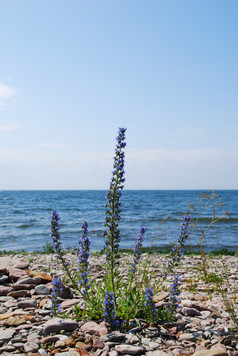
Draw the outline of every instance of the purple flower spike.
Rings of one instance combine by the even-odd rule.
[[[188,232],[188,228],[191,221],[191,215],[187,215],[189,216],[185,216],[183,221],[181,225],[180,233],[176,244],[173,248],[170,253],[170,259],[168,259],[166,268],[165,269],[163,275],[165,279],[172,270],[174,265],[180,261],[182,256],[184,252],[184,246],[189,237]]]
[[[79,285],[84,288],[85,294],[90,287],[88,275],[89,273],[88,269],[89,263],[88,258],[89,260],[90,252],[90,247],[91,243],[90,239],[88,235],[88,225],[86,221],[82,226],[83,232],[83,234],[79,242],[78,264],[78,270],[80,274],[80,278]]]
[[[144,305],[147,311],[148,316],[149,320],[153,323],[155,322],[158,316],[158,311],[155,306],[155,303],[153,299],[153,291],[152,287],[148,287],[150,288],[146,288],[145,296],[145,300]]]
[[[132,273],[135,273],[137,265],[138,265],[141,256],[141,252],[140,249],[142,246],[145,232],[147,231],[147,228],[142,226],[141,228],[140,226],[140,230],[137,236],[137,237],[133,253],[133,261],[131,267],[132,265]]]
[[[125,141],[125,128],[119,128],[119,132],[117,138],[117,145],[115,151],[114,163],[113,170],[113,176],[110,185],[109,191],[107,195],[105,226],[108,229],[104,232],[105,240],[105,244],[104,248],[106,256],[106,263],[110,271],[114,271],[116,265],[116,261],[119,257],[118,251],[121,238],[120,237],[120,232],[118,226],[120,220],[121,206],[120,200],[124,182],[124,159],[125,155],[123,150],[126,145]]]
[[[51,311],[54,316],[55,316],[61,313],[61,301],[59,297],[61,290],[62,292],[63,287],[62,282],[60,277],[56,278],[55,276],[52,281],[52,293],[51,291],[52,306]]]
[[[180,279],[179,275],[174,275],[173,280],[173,282],[170,288],[169,301],[166,306],[167,311],[171,313],[174,313],[176,310],[178,306],[179,299],[178,297],[180,294],[179,285],[180,287]]]
[[[106,324],[109,328],[113,330],[117,329],[119,325],[119,321],[117,319],[114,307],[114,296],[113,292],[109,293],[107,290],[106,295],[104,301],[104,320]]]

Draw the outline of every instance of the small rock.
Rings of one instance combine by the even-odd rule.
[[[201,351],[197,351],[192,355],[195,356],[228,356],[228,353],[223,351],[215,350],[199,350]]]
[[[26,277],[27,276],[27,272],[18,268],[13,267],[9,266],[8,268],[7,266],[7,272],[9,273],[9,277],[15,281],[19,279],[20,278]]]
[[[108,355],[111,356],[118,356],[118,355],[117,351],[113,350],[109,352]]]
[[[133,355],[141,354],[145,353],[145,348],[141,346],[130,345],[126,344],[120,344],[122,345],[117,345],[116,344],[115,349],[119,354],[128,355],[126,354]]]
[[[13,313],[3,313],[5,314],[0,314],[0,320],[9,319],[12,315],[13,317]]]
[[[157,303],[165,299],[169,296],[170,293],[168,292],[162,292],[158,293],[154,296],[153,297],[154,302]]]
[[[179,340],[183,341],[181,340],[192,341],[196,341],[196,337],[191,333],[184,333],[179,336]]]
[[[66,346],[64,341],[60,340],[58,340],[54,343],[56,344],[54,345],[56,349],[62,348],[66,348],[64,347]]]
[[[49,344],[54,343],[59,340],[59,336],[57,335],[52,335],[54,336],[49,336],[42,338],[40,342],[44,345],[45,344]]]
[[[43,284],[40,284],[36,286],[35,289],[35,293],[33,294],[38,295],[48,295],[49,293],[49,291],[47,287]]]
[[[4,314],[7,312],[7,308],[3,307],[0,306],[0,314]],[[0,315],[0,316],[1,316],[2,315]]]
[[[31,284],[18,284],[14,283],[16,284],[12,285],[12,288],[15,290],[30,290],[34,288],[35,286]]]
[[[5,273],[8,267],[13,265],[14,262],[13,261],[11,257],[5,256],[7,257],[0,257],[0,272],[4,273],[4,271]]]
[[[165,356],[172,355],[167,353],[166,353],[162,351],[157,350],[155,351],[150,351],[146,353],[146,356]]]
[[[149,344],[149,347],[153,348],[154,350],[159,348],[160,344],[156,342],[151,341]]]
[[[141,339],[137,338],[139,337],[131,333],[129,333],[125,335],[123,334],[124,336],[121,340],[125,339],[123,338],[126,337],[126,339],[125,343],[128,344],[135,344],[141,341],[139,340]],[[107,336],[106,334],[105,336]]]
[[[30,295],[29,291],[25,290],[18,290],[14,291],[14,289],[12,292],[8,293],[8,296],[10,296],[14,298],[22,297],[26,296],[30,296]]]
[[[17,260],[13,265],[13,267],[20,269],[27,269],[29,265],[29,262],[25,260],[24,261],[22,260]]]
[[[129,335],[132,335],[136,337],[138,342],[139,339],[135,335],[130,333],[131,334],[125,335],[125,334],[118,331],[114,331],[114,332],[109,333],[101,336],[100,339],[101,341],[108,342],[119,342],[125,339],[125,336],[128,340],[128,335],[131,338]],[[82,330],[82,327],[81,328]]]
[[[52,281],[52,279],[51,275],[43,272],[37,271],[33,271],[29,270],[28,273],[29,276],[32,277],[39,277],[41,279],[41,283],[47,283]]]
[[[193,316],[191,317],[196,316],[201,315],[201,314],[198,310],[194,308],[190,308],[184,307],[182,310],[183,315],[188,316]]]
[[[56,353],[55,356],[79,356],[79,353],[77,351],[73,350],[71,350],[64,352]],[[87,351],[85,350],[86,351],[81,351],[80,349],[80,355],[83,356],[89,355]]]
[[[148,346],[151,341],[151,339],[143,337],[141,340],[141,343],[146,346]]]
[[[10,278],[8,276],[0,274],[0,284],[5,282]]]
[[[17,326],[15,330],[21,332],[21,331],[24,332],[24,331],[32,328],[32,325],[28,324],[24,324]]]
[[[49,320],[44,324],[43,331],[46,333],[57,333],[61,331],[59,330],[72,331],[79,327],[79,325],[76,321],[69,319],[54,318],[50,320]]]
[[[13,288],[9,286],[4,286],[0,285],[0,296],[6,296],[11,292],[13,291]]]
[[[89,321],[82,325],[80,329],[82,332],[87,333],[93,335],[97,335],[99,336],[107,334],[107,328],[104,326],[100,325],[95,322],[91,321]],[[103,339],[102,341],[104,341]]]
[[[39,337],[38,333],[31,333],[33,334],[29,334],[27,338],[27,341],[31,341],[38,344],[42,343],[40,341],[40,335]]]
[[[76,304],[82,303],[82,300],[78,299],[67,299],[69,300],[64,300],[61,304],[61,308],[64,309],[68,308]]]
[[[12,339],[13,334],[14,336],[15,330],[10,328],[5,330],[4,331],[1,327],[0,329],[1,341],[5,341],[4,342],[9,340]]]
[[[18,280],[15,284],[15,285],[22,284],[28,284],[37,285],[41,283],[41,278],[39,277],[30,278],[32,277],[25,277],[27,278],[22,278]]]
[[[24,343],[20,342],[16,342],[15,344],[14,342],[14,349],[18,348],[16,349],[22,349],[24,347]]]
[[[39,345],[33,342],[29,341],[28,342],[24,344],[24,349],[26,353],[33,353],[38,351],[39,347]]]
[[[48,352],[47,354],[46,350],[42,349],[39,349],[38,352],[41,356],[48,356]]]
[[[73,297],[71,290],[68,286],[63,285],[59,294],[59,297],[63,299],[68,299],[69,297],[69,299]]]
[[[24,309],[27,308],[35,307],[36,305],[36,301],[31,299],[27,299],[29,300],[24,300],[17,303],[17,307],[20,308]]]
[[[97,339],[94,339],[93,342],[93,347],[97,349],[103,349],[105,345],[103,342]]]
[[[222,341],[221,339],[220,343],[217,343],[211,347],[211,350],[218,350],[226,352],[227,351],[225,346],[221,343]]]
[[[25,322],[25,319],[24,319],[19,316],[13,316],[11,317],[6,320],[4,320],[3,324],[7,326],[18,326],[24,324],[25,324],[26,320]]]

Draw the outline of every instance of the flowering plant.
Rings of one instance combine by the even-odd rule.
[[[79,242],[78,255],[78,269],[76,272],[73,268],[66,260],[61,249],[61,243],[59,231],[59,214],[53,211],[51,225],[51,235],[56,256],[60,260],[75,291],[80,294],[85,303],[85,307],[84,312],[78,312],[78,317],[86,316],[90,318],[103,318],[108,328],[112,330],[123,328],[127,329],[141,318],[150,323],[155,323],[163,318],[167,318],[172,315],[177,306],[179,290],[179,277],[176,275],[170,290],[170,299],[166,309],[162,312],[157,310],[154,300],[154,293],[158,291],[158,285],[155,281],[152,288],[150,277],[146,268],[141,269],[141,250],[144,238],[147,228],[142,225],[137,236],[128,275],[125,279],[119,267],[120,263],[119,247],[120,245],[120,232],[119,227],[121,208],[121,196],[125,181],[124,174],[124,160],[125,156],[124,149],[126,147],[125,138],[126,128],[120,128],[117,138],[113,169],[113,174],[107,198],[105,217],[105,227],[106,229],[104,233],[105,241],[104,251],[106,256],[105,269],[103,280],[97,282],[91,277],[89,259],[90,255],[90,239],[88,235],[88,225],[86,221],[82,226],[83,233]],[[183,247],[188,237],[187,231],[192,216],[186,216],[183,221],[178,241],[171,252],[167,265],[164,270],[164,274],[162,281],[172,272],[174,267],[180,260],[183,254]],[[54,286],[52,296],[54,303],[54,309],[59,308],[58,291]],[[53,284],[57,285],[56,280]]]

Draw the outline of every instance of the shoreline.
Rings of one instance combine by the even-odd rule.
[[[36,254],[40,255],[49,254],[54,254],[53,247],[50,243],[44,246],[42,250],[28,251],[23,249],[17,250],[0,250],[0,256],[11,255],[19,255]],[[210,248],[206,249],[205,246],[202,246],[203,251],[206,253],[207,257],[220,256],[224,255],[229,256],[238,256],[238,246],[226,246],[215,249]],[[155,254],[162,255],[169,254],[172,248],[169,244],[164,246],[146,247],[141,247],[142,253]],[[189,256],[193,256],[193,255],[197,256],[201,255],[199,246],[194,246],[184,246],[184,255]],[[63,253],[68,253],[77,254],[77,247],[73,248],[69,248],[63,249]],[[130,254],[133,253],[133,248],[121,248],[118,253],[126,253]],[[96,250],[91,252],[91,254],[96,255],[103,255],[103,250]]]
[[[182,306],[177,310],[176,321],[151,327],[142,323],[140,328],[135,328],[126,333],[115,332],[112,336],[100,321],[92,324],[85,320],[77,322],[71,318],[74,305],[81,305],[82,301],[70,288],[66,288],[62,304],[67,319],[61,319],[59,329],[59,321],[50,315],[50,291],[52,287],[51,282],[53,276],[63,276],[63,271],[53,254],[43,254],[29,253],[25,255],[19,254],[0,257],[0,274],[7,277],[6,281],[0,283],[0,291],[10,287],[8,294],[0,295],[0,340],[3,334],[5,339],[0,342],[0,354],[7,355],[47,355],[68,356],[73,355],[118,356],[122,354],[137,354],[149,356],[182,355],[218,355],[214,352],[224,352],[219,355],[238,356],[238,328],[232,321],[221,297],[216,290],[216,285],[212,281],[208,284],[202,279],[199,267],[201,261],[200,256],[184,256],[175,271],[181,276],[182,292],[180,296]],[[228,296],[232,293],[231,286],[238,290],[238,256],[216,256],[209,258],[208,272],[218,275],[222,272],[222,262],[226,266],[228,274],[228,280],[224,280],[224,285],[227,289]],[[168,255],[151,255],[143,253],[141,257],[141,263],[151,260],[149,272],[158,279],[162,274],[163,266],[167,259]],[[91,255],[90,262],[94,278],[101,279],[105,255]],[[158,307],[167,301],[170,275],[165,284],[165,289],[155,295]],[[130,255],[124,253],[121,257],[120,263],[122,273],[127,272]],[[35,278],[38,284],[27,287],[27,283],[21,284],[25,277]],[[74,254],[66,253],[65,258],[76,266],[78,257]],[[236,301],[238,303],[238,295]]]

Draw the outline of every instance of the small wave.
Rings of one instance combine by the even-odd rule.
[[[23,211],[16,209],[14,209],[13,212],[13,214],[22,214],[23,212]]]
[[[23,229],[29,228],[35,225],[33,224],[21,224],[23,225],[19,225],[18,228]]]

